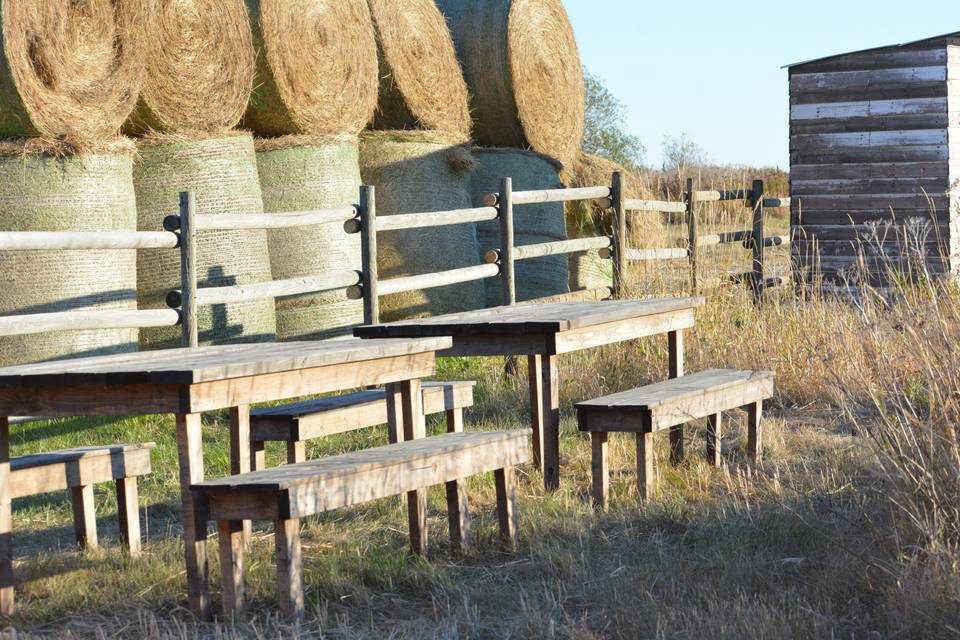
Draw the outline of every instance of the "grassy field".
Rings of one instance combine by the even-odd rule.
[[[21,637],[80,638],[852,638],[951,637],[960,633],[960,581],[956,578],[960,535],[960,451],[953,426],[960,421],[960,351],[954,343],[960,324],[960,295],[953,291],[917,288],[893,302],[868,296],[862,304],[823,300],[801,302],[777,292],[758,310],[741,287],[713,290],[687,345],[688,371],[717,366],[773,368],[778,374],[778,394],[767,410],[765,461],[759,468],[746,463],[742,415],[725,423],[723,469],[713,469],[703,462],[703,424],[688,430],[688,460],[677,469],[667,465],[666,441],[658,452],[659,486],[655,500],[641,505],[634,494],[634,450],[628,438],[612,438],[611,510],[598,514],[589,504],[589,445],[576,431],[570,406],[577,400],[666,377],[666,339],[650,339],[563,357],[562,489],[547,495],[535,470],[521,469],[521,546],[508,556],[497,549],[493,478],[477,477],[469,482],[475,545],[461,562],[449,561],[442,491],[430,492],[430,552],[425,560],[407,552],[405,507],[394,498],[305,520],[303,533],[309,616],[298,628],[276,617],[270,531],[258,530],[248,567],[253,615],[237,626],[197,623],[184,608],[186,588],[179,531],[179,496],[173,418],[155,417],[116,421],[67,420],[16,427],[12,441],[15,454],[97,442],[155,440],[155,472],[140,483],[147,541],[143,558],[130,562],[116,544],[116,505],[109,486],[97,488],[97,503],[104,550],[86,553],[73,551],[69,505],[64,494],[15,501],[16,567],[20,616],[12,624]],[[468,429],[512,428],[527,424],[525,375],[506,377],[499,359],[442,360],[438,378],[478,380],[476,406],[467,412]],[[208,476],[224,475],[228,469],[226,416],[213,414],[204,424]],[[308,454],[318,456],[385,443],[385,427],[309,444]],[[675,291],[684,269],[636,272],[637,295]],[[743,249],[716,258],[710,268],[719,272],[747,256]],[[281,461],[281,450],[270,449],[271,464]]]

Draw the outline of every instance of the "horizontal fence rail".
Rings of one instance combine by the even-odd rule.
[[[105,231],[103,232],[0,232],[0,251],[27,251],[42,250],[53,251],[108,250],[162,249],[172,249],[178,247],[180,238],[177,234],[164,231],[155,232],[125,231]]]
[[[668,260],[687,259],[689,255],[687,249],[679,248],[655,248],[653,249],[628,249],[625,254],[627,259],[631,261],[649,261]]]
[[[169,309],[156,310],[122,310],[72,311],[0,317],[0,336],[29,335],[48,332],[67,331],[121,329],[140,329],[177,326],[182,319],[178,311]]]
[[[575,239],[569,240],[518,246],[513,248],[513,257],[515,261],[520,261],[550,256],[574,254],[597,250],[609,249],[614,241],[609,237],[596,237]],[[501,250],[489,250],[485,255],[485,262],[490,263],[498,263],[501,258]]]
[[[361,278],[360,271],[344,270],[313,276],[222,287],[198,288],[197,293],[197,304],[203,306],[238,303],[340,290],[360,284]],[[183,295],[181,289],[169,293],[166,300],[168,307],[177,308],[182,307]]]
[[[459,210],[394,215],[379,217],[377,223],[378,231],[388,231],[447,226],[488,221],[497,219],[498,213],[497,208],[488,206],[479,208]],[[356,232],[360,231],[359,221],[351,221],[356,223]],[[347,231],[353,229],[351,224]]]
[[[496,277],[500,274],[500,266],[493,264],[483,264],[442,272],[410,276],[388,280],[380,280],[378,288],[378,293],[380,297],[388,295],[428,289]],[[348,289],[348,295],[355,299],[359,299],[362,295],[358,288]]]
[[[359,211],[353,206],[289,213],[214,214],[196,214],[194,231],[280,229],[333,223],[344,223],[357,217]],[[164,219],[164,228],[169,231],[179,230],[182,224],[180,215],[171,215]]]
[[[530,191],[513,191],[512,196],[512,205],[518,205],[559,202],[567,202],[587,200],[605,200],[611,197],[611,187],[598,186],[600,187],[588,187]],[[500,202],[500,193],[486,195],[484,201],[487,206],[497,206]]]
[[[687,206],[684,202],[660,201],[632,199],[625,199],[625,211],[646,212],[679,213],[686,212]]]

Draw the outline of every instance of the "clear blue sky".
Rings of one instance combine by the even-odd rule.
[[[785,64],[866,48],[909,41],[960,30],[960,5],[946,0],[817,0],[721,1],[683,0],[564,0],[577,36],[584,65],[627,105],[629,131],[639,136],[647,148],[647,164],[660,165],[662,137],[685,131],[706,150],[710,160],[717,163],[788,166],[788,90]],[[760,138],[754,143],[746,142],[744,135],[753,128]]]

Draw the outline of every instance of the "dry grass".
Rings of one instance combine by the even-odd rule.
[[[69,541],[69,510],[58,496],[17,503],[21,630],[55,638],[578,638],[836,638],[953,637],[960,627],[958,564],[958,419],[960,295],[950,289],[905,289],[895,302],[867,295],[857,304],[824,297],[803,301],[774,293],[757,309],[742,288],[724,287],[713,292],[687,345],[689,371],[709,366],[765,367],[778,372],[778,393],[767,410],[765,463],[751,467],[742,452],[743,420],[736,414],[728,421],[723,444],[725,467],[713,470],[702,461],[702,425],[690,430],[689,459],[677,469],[667,466],[665,445],[659,452],[659,492],[652,502],[640,506],[633,495],[634,452],[627,438],[612,439],[612,507],[609,513],[596,513],[588,503],[589,449],[576,431],[569,408],[576,399],[661,378],[667,373],[665,340],[651,339],[563,358],[562,489],[545,495],[539,475],[524,468],[521,479],[522,545],[515,555],[503,555],[496,548],[492,482],[487,477],[470,480],[476,545],[464,561],[447,560],[442,493],[430,492],[431,553],[425,561],[406,553],[403,504],[390,499],[308,520],[304,529],[310,615],[298,628],[275,617],[269,534],[259,534],[249,565],[254,614],[240,625],[198,624],[182,609],[185,587],[178,540],[176,470],[172,426],[165,417],[102,423],[93,433],[104,440],[141,438],[158,440],[156,472],[143,483],[151,533],[144,560],[128,563],[113,546],[101,553],[78,554],[58,548]],[[470,428],[489,429],[523,425],[525,417],[524,375],[510,379],[496,359],[450,359],[442,362],[442,377],[479,379],[477,405],[468,412]],[[32,426],[17,434],[17,453],[90,439],[79,420]],[[210,475],[226,472],[227,462],[223,417],[212,417],[205,428]],[[382,428],[310,444],[312,456],[383,442]],[[661,294],[673,280],[637,272],[638,293]],[[109,493],[97,493],[102,515],[115,512]]]

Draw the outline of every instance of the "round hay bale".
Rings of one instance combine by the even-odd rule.
[[[139,158],[134,168],[139,230],[161,229],[164,217],[177,210],[180,191],[190,190],[195,194],[198,214],[263,213],[263,205],[252,136],[238,133],[227,136],[193,139],[166,136],[143,139],[139,144]],[[262,230],[216,231],[198,233],[197,244],[199,283],[201,287],[227,286],[269,281],[271,274],[266,232]],[[276,317],[273,300],[224,305],[203,306],[198,309],[200,340],[202,344],[221,344],[275,340]],[[180,265],[178,253],[167,250],[139,251],[137,264],[138,282],[138,300],[141,308],[165,308],[165,294],[180,287]],[[142,330],[141,346],[145,348],[165,348],[180,345],[180,328]]]
[[[247,0],[257,56],[255,88],[244,120],[244,126],[263,136],[280,136],[290,134],[358,134],[371,120],[377,102],[378,72],[375,35],[369,12],[364,0]]]
[[[638,199],[652,199],[651,195],[645,187],[642,178],[617,163],[602,157],[582,153],[565,178],[573,188],[612,185],[613,172],[623,171],[626,197]],[[612,210],[599,208],[595,201],[567,203],[566,212],[568,233],[574,237],[592,237],[612,234]],[[570,256],[570,286],[572,290],[612,286],[612,261],[600,258],[598,251]],[[651,212],[632,212],[627,217],[629,245],[634,248],[666,246],[666,242],[663,225],[659,214]]]
[[[3,56],[0,62],[0,137],[73,135],[95,140],[114,136],[134,107],[144,74],[145,57],[142,29],[153,0],[85,0],[81,2],[37,2],[33,0],[7,0],[1,3]]]
[[[253,86],[255,54],[244,0],[157,0],[156,10],[152,13],[148,28],[142,30],[148,45],[147,71],[136,108],[125,129],[138,135],[149,132],[180,133],[223,133],[237,125],[246,109]]]
[[[305,211],[357,203],[361,183],[358,145],[356,136],[329,137],[292,136],[257,141],[257,162],[265,209],[269,213]],[[282,279],[316,275],[345,269],[362,270],[360,234],[345,234],[342,222],[270,231],[268,237],[273,278]],[[346,290],[277,299],[277,331],[279,340],[321,339],[349,334],[352,328],[363,323],[363,301],[347,299]]]
[[[563,188],[559,163],[543,155],[515,149],[493,148],[473,148],[473,155],[479,165],[472,177],[473,206],[483,206],[484,196],[499,191],[502,177],[511,177],[515,191]],[[518,302],[565,293],[569,290],[567,258],[561,255],[522,261],[515,264],[516,291]],[[557,241],[567,239],[563,202],[515,206],[514,212],[515,245],[519,246]],[[496,220],[478,223],[477,230],[481,254],[500,246],[499,224]],[[486,281],[486,306],[497,306],[503,303],[500,281],[491,279]]]
[[[583,72],[572,26],[560,0],[435,0],[450,22],[456,46],[472,98],[471,105],[474,118],[474,139],[484,146],[530,148],[569,165],[580,151],[584,132],[585,92]]]
[[[122,140],[99,146],[82,155],[76,155],[74,149],[39,147],[35,141],[0,143],[0,231],[132,231],[136,229],[136,211],[132,175],[133,143]],[[0,315],[10,315],[67,311],[136,310],[136,251],[126,251],[46,251],[0,252]],[[137,350],[137,331],[126,329],[53,332],[24,336],[0,337],[0,367],[60,358],[110,354]]]
[[[471,128],[467,89],[447,24],[432,0],[368,0],[376,31],[380,65],[380,86],[378,106],[374,121],[374,128],[383,130],[406,129],[442,130],[469,136]]]
[[[471,208],[469,175],[476,167],[468,149],[457,145],[465,141],[457,136],[435,132],[372,132],[361,136],[360,151],[361,173],[364,183],[377,187],[377,216]],[[460,225],[380,233],[378,268],[382,280],[479,265],[475,223]],[[478,281],[444,287],[387,296],[381,300],[381,315],[385,321],[482,308],[484,299],[484,284]]]

